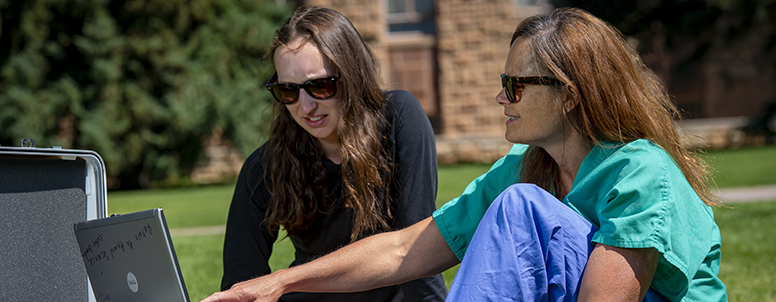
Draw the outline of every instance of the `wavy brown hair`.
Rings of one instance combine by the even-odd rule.
[[[580,96],[580,103],[567,114],[572,126],[591,142],[600,145],[601,141],[625,143],[642,138],[651,140],[668,152],[680,168],[696,192],[707,205],[718,205],[719,201],[709,188],[709,169],[701,159],[681,145],[679,132],[673,120],[681,118],[679,112],[659,78],[643,63],[635,49],[629,46],[621,33],[609,24],[580,9],[572,8],[559,8],[547,15],[530,17],[522,21],[515,30],[510,45],[518,38],[523,38],[529,43],[537,63],[544,72],[554,75]],[[522,161],[521,181],[535,184],[560,196],[565,195],[560,185],[559,168],[546,151],[538,147],[531,147]]]
[[[353,228],[351,232],[351,242],[370,232],[377,232],[389,229],[393,216],[392,205],[395,198],[391,189],[393,181],[392,162],[383,143],[389,126],[382,112],[385,101],[381,89],[377,63],[369,47],[346,17],[331,9],[312,6],[303,6],[298,9],[277,32],[266,56],[274,64],[273,56],[276,50],[298,39],[306,43],[314,43],[326,59],[333,63],[341,75],[338,92],[342,112],[337,131],[341,145],[343,185],[342,192],[344,206],[353,212]],[[290,234],[305,230],[312,222],[316,215],[329,213],[334,205],[336,192],[328,192],[328,182],[323,164],[324,152],[317,139],[298,125],[284,105],[276,103],[274,109],[276,117],[272,124],[263,159],[265,178],[271,197],[266,218],[267,225],[274,230],[281,226]]]

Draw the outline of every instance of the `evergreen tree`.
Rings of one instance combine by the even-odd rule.
[[[105,160],[108,174],[123,189],[140,188],[150,181],[174,179],[187,176],[202,155],[202,140],[218,129],[246,155],[260,144],[271,97],[263,86],[272,70],[264,55],[276,30],[290,13],[290,8],[267,0],[0,0],[0,146],[18,146],[22,138],[34,138],[40,147],[59,145],[65,148],[96,150]]]

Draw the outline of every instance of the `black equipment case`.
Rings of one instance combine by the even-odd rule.
[[[36,148],[33,140],[24,139],[21,147],[0,147],[0,225],[3,233],[0,240],[0,301],[95,301],[89,283],[73,228],[75,222],[107,217],[107,195],[104,163],[101,157],[94,151],[53,148]]]

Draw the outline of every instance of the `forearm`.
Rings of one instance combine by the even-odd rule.
[[[284,293],[294,291],[317,292],[346,292],[359,291],[396,284],[436,274],[458,263],[457,259],[449,248],[439,232],[432,218],[430,217],[412,226],[402,230],[375,235],[356,242],[309,263],[277,272],[279,280],[284,284]]]
[[[217,293],[202,301],[210,302],[225,301],[277,301],[281,295],[290,292],[354,292],[401,283],[411,280],[440,273],[458,263],[458,259],[446,244],[433,219],[429,217],[403,230],[379,234],[363,239],[309,263],[278,271],[272,274],[237,284],[228,291]]]

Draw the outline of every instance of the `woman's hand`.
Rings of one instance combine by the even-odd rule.
[[[279,278],[274,274],[269,275],[238,283],[233,286],[229,290],[215,293],[200,302],[251,302],[255,301],[262,302],[276,302],[283,294],[281,288],[283,288],[282,283],[278,281]]]

